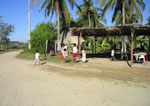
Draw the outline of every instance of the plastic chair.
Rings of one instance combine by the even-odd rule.
[[[144,55],[140,55],[139,58],[140,62],[142,58],[143,62],[144,64],[145,62],[145,56]]]

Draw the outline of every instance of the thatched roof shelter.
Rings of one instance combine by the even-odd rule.
[[[113,36],[121,36],[125,35],[126,36],[130,36],[131,34],[131,29],[134,29],[135,32],[133,33],[136,35],[145,35],[150,36],[150,25],[146,25],[144,26],[136,24],[130,24],[132,25],[127,25],[119,26],[104,28],[76,28],[76,27],[69,29],[72,31],[72,35],[75,36],[79,36],[80,34],[80,32],[82,32],[82,36],[93,36],[97,37],[102,36],[108,36],[106,35]]]
[[[105,36],[131,36],[131,62],[133,65],[133,48],[134,50],[133,43],[133,39],[135,36],[142,35],[150,36],[150,25],[146,25],[144,26],[137,24],[130,24],[126,25],[118,26],[106,28],[70,28],[71,32],[73,36],[78,36],[79,38],[79,35],[81,39],[82,36],[92,36],[96,37]],[[80,53],[80,46],[79,48],[79,55]],[[79,45],[79,47],[81,43],[80,41]]]

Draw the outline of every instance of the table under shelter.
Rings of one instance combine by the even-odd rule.
[[[104,36],[102,37],[113,36],[130,36],[131,38],[131,64],[133,64],[133,58],[134,54],[133,56],[134,42],[134,38],[137,36],[142,36],[140,35],[144,36],[142,35],[146,36],[150,36],[150,25],[144,25],[144,26],[137,24],[128,24],[124,25],[111,27],[101,28],[82,28],[78,27],[70,28],[72,35],[73,36],[78,36],[79,38],[79,55],[81,52],[80,48],[81,42],[81,38],[84,36],[89,36],[100,37]]]

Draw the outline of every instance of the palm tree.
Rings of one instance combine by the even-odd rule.
[[[58,41],[57,40],[58,47],[57,49],[59,52],[60,48],[60,39],[59,41],[60,37],[60,18],[63,18],[64,21],[66,26],[69,26],[70,24],[70,14],[67,7],[65,0],[44,0],[44,1],[41,6],[40,9],[40,10],[44,8],[45,8],[45,16],[49,16],[51,13],[51,19],[54,13],[55,12],[57,16],[58,28],[58,34],[57,39]],[[75,5],[79,8],[76,2],[74,1],[76,0],[68,0],[68,1],[72,8],[72,10],[74,5]]]
[[[127,11],[126,7],[127,8],[128,6],[129,16],[131,20],[133,14],[136,13],[136,17],[142,22],[143,18],[141,11],[142,9],[142,12],[145,8],[145,5],[143,1],[141,0],[101,0],[100,6],[103,7],[103,16],[105,15],[107,10],[112,9],[110,10],[114,10],[113,17],[112,16],[112,21],[113,23],[115,19],[116,19],[119,12],[121,13],[123,18],[125,18],[125,15],[127,14],[123,13],[123,9],[125,11]],[[96,0],[98,1],[100,0]],[[123,19],[122,20],[123,22]]]
[[[145,5],[143,1],[141,0],[101,0],[100,6],[103,7],[103,16],[105,15],[107,10],[111,9],[114,10],[113,16],[112,18],[112,22],[118,18],[117,15],[118,17],[119,11],[122,16],[122,19],[120,16],[120,18],[122,21],[122,25],[126,24],[125,21],[125,15],[128,13],[125,13],[125,7],[128,6],[129,8],[130,15],[129,16],[131,21],[132,16],[134,12],[136,13],[136,17],[138,17],[138,20],[139,18],[142,23],[143,17],[141,11],[142,9],[142,12],[145,8]],[[122,37],[122,53],[123,55],[126,51],[125,42],[125,37]],[[96,0],[98,1],[100,0]]]
[[[146,19],[148,23],[145,25],[150,25],[150,16]]]
[[[81,11],[77,10],[76,12],[77,16],[78,14],[79,16],[77,20],[79,23],[79,21],[86,25],[87,25],[88,22],[88,26],[90,27],[94,26],[92,27],[100,26],[104,26],[99,20],[105,21],[104,20],[103,18],[102,20],[102,14],[98,13],[103,11],[99,8],[97,7],[92,6],[94,5],[93,4],[92,0],[83,0],[84,3],[81,5],[80,4]]]
[[[150,16],[146,19],[148,23],[145,25],[150,25]],[[150,50],[150,36],[149,38],[149,52]],[[150,13],[150,8],[149,11]]]
[[[126,11],[125,18],[125,23],[128,24],[138,23],[139,21],[138,17],[137,17],[136,13],[132,13],[132,16],[130,16],[130,11],[128,6],[126,6],[125,11]],[[122,17],[122,13],[119,11],[116,16],[113,16],[112,22],[115,22],[115,25],[121,25],[122,23],[122,19],[123,21]]]

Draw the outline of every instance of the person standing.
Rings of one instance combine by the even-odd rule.
[[[38,62],[40,65],[40,55],[39,50],[36,50],[35,57],[35,67]]]
[[[77,47],[75,43],[73,45],[73,54],[72,52],[73,60],[74,64],[76,61],[76,59],[78,55],[77,51],[78,53],[77,48]]]
[[[66,63],[67,55],[68,57],[67,49],[65,48],[63,53],[64,59],[65,64]]]
[[[86,52],[84,48],[84,47],[81,48],[82,52],[82,60],[83,62],[87,62],[86,56]]]
[[[61,60],[64,59],[64,56],[63,56],[65,44],[62,44],[61,53]]]
[[[115,61],[115,54],[114,47],[111,51],[111,61]]]

